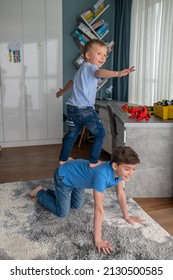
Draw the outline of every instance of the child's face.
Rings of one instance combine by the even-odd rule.
[[[105,46],[100,46],[96,44],[91,48],[92,49],[88,51],[85,56],[86,56],[87,62],[89,62],[89,63],[97,65],[99,68],[105,63],[107,56],[107,47]]]
[[[137,164],[133,165],[135,164],[123,164],[117,165],[116,163],[112,163],[112,166],[114,170],[115,170],[117,175],[120,177],[126,182],[130,181],[131,177],[133,176],[137,166]]]

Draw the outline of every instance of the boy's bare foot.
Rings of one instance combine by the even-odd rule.
[[[101,161],[99,159],[97,163],[90,163],[89,166],[91,168],[93,168],[97,166],[101,165],[105,163],[105,161]]]
[[[33,190],[31,191],[29,195],[30,195],[31,198],[35,198],[37,194],[40,190],[45,190],[46,192],[47,189],[40,185],[38,186]]]
[[[59,161],[59,165],[62,165],[71,160],[73,160],[72,156],[71,158],[70,156],[67,161]]]

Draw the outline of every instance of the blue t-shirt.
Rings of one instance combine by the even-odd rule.
[[[104,164],[97,166],[94,168],[90,168],[89,165],[89,160],[77,159],[75,160],[71,160],[61,166],[57,169],[58,175],[63,177],[62,183],[63,181],[66,185],[71,186],[75,188],[83,188],[92,189],[96,190],[100,192],[104,192],[105,189],[108,188],[118,185],[119,182],[122,181],[122,178],[115,178],[114,170],[113,169],[110,161],[108,161]]]
[[[83,62],[83,63],[78,70],[75,75],[73,82],[73,89],[72,94],[68,101],[65,103],[74,106],[81,107],[86,106],[90,106],[94,107],[97,89],[97,85],[99,78],[94,77],[94,73],[100,68],[94,64],[89,63],[87,62]]]

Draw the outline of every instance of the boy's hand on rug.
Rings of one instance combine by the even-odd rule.
[[[144,221],[143,219],[137,216],[127,216],[129,217],[125,218],[126,221],[131,224],[134,224],[134,222],[141,223]]]
[[[97,248],[99,253],[101,253],[102,250],[103,252],[103,253],[107,255],[107,254],[111,254],[112,249],[111,249],[110,245],[110,241],[108,240],[101,240],[95,244]]]

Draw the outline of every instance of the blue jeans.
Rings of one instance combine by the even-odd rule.
[[[62,182],[63,178],[63,177],[58,176],[58,167],[55,172],[54,177],[55,191],[48,189],[47,191],[43,190],[40,190],[37,194],[37,198],[40,203],[56,215],[60,217],[65,217],[69,215],[70,209],[70,208],[77,209],[81,209],[84,203],[84,193],[85,189],[83,188],[74,188],[70,186],[68,186]]]
[[[98,115],[93,107],[87,107],[79,108],[74,106],[68,105],[67,106],[67,117],[69,129],[65,137],[59,159],[61,161],[67,161],[70,154],[73,146],[78,137],[80,132],[85,125],[89,131],[94,135],[94,140],[91,149],[90,153],[89,160],[91,163],[95,163],[98,161],[101,151],[103,143],[106,133],[103,125]]]

